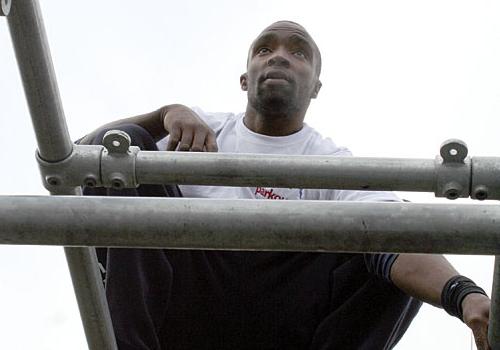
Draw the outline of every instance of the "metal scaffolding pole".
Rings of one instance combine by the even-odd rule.
[[[47,39],[39,5],[36,0],[17,0],[12,3],[7,19],[27,100],[39,147],[38,156],[48,162],[55,162],[62,161],[70,155],[73,149],[72,143],[69,137],[51,58]],[[81,315],[88,344],[91,349],[117,349],[102,283],[98,270],[95,248],[66,248],[65,251]],[[76,190],[67,188],[57,194],[76,194]]]
[[[45,197],[0,197],[0,244],[41,244],[75,246],[90,246],[248,250],[372,252],[443,253],[500,255],[500,232],[497,227],[500,220],[500,207],[496,205],[449,205],[439,204],[306,201],[226,200],[175,198]]]
[[[500,350],[500,256],[498,253],[495,259],[495,263],[494,270],[492,291],[491,298],[491,309],[489,321],[488,338],[489,344],[493,350]]]
[[[496,256],[488,339],[493,350],[500,349],[500,234],[497,228],[500,217],[499,206],[424,205],[399,203],[266,202],[238,200],[223,200],[91,198],[0,197],[0,244],[23,244],[64,245],[89,347],[93,349],[117,349],[93,246],[254,250],[491,254]],[[53,194],[78,195],[75,185],[101,185],[118,188],[144,183],[159,184],[167,183],[236,186],[266,186],[376,190],[424,191],[451,198],[472,196],[477,199],[500,199],[499,158],[466,159],[467,149],[461,142],[449,142],[441,148],[441,157],[435,160],[415,159],[303,157],[295,156],[192,154],[119,150],[107,149],[109,157],[102,157],[101,149],[94,148],[87,154],[74,147],[69,137],[39,6],[37,0],[0,0],[0,15],[8,15],[8,22],[39,147],[38,155],[44,180]],[[80,176],[82,164],[92,171]],[[291,178],[289,169],[300,169]]]
[[[436,167],[434,159],[365,158],[358,157],[304,156],[278,155],[197,153],[181,152],[162,152],[140,151],[137,155],[135,171],[138,183],[163,184],[167,183],[234,186],[276,186],[288,188],[329,188],[344,189],[419,191],[434,192],[436,185]]]
[[[104,146],[91,146],[75,145],[74,150],[68,158],[60,162],[49,162],[38,159],[45,187],[51,191],[57,191],[62,188],[75,186],[133,188],[140,184],[166,184],[232,186],[263,186],[310,189],[342,189],[378,191],[383,190],[433,192],[439,197],[446,197],[451,199],[470,196],[475,199],[500,199],[500,179],[496,175],[500,170],[500,157],[479,157],[452,159],[438,157],[434,159],[347,157],[259,154],[248,154],[142,151],[137,147],[129,147],[130,139],[125,133],[113,129],[104,136]],[[455,142],[447,142],[446,147]]]

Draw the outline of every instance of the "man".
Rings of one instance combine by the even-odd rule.
[[[462,276],[441,256],[402,254],[329,254],[258,252],[232,252],[110,249],[104,254],[100,252],[101,261],[107,260],[106,290],[120,349],[206,348],[211,349],[247,348],[256,349],[390,349],[397,343],[418,310],[419,304],[402,292],[437,306],[460,318],[472,329],[479,349],[488,349],[487,330],[490,302],[485,293],[470,280]],[[283,154],[326,154],[338,156],[350,156],[349,150],[337,147],[303,122],[311,99],[316,98],[320,90],[321,55],[313,39],[301,25],[287,21],[281,21],[268,26],[252,43],[248,54],[247,71],[240,78],[241,89],[247,93],[248,102],[245,114],[206,113],[198,109],[193,110],[181,105],[169,105],[151,113],[111,123],[84,138],[82,143],[100,143],[105,130],[119,128],[130,133],[134,142],[144,149],[155,150],[157,145],[165,150]],[[392,193],[329,190],[246,188],[198,186],[181,186],[182,195],[190,197],[225,198],[349,200],[368,201],[398,201]],[[106,191],[114,195],[179,196],[176,186],[141,186],[138,190]],[[103,190],[87,190],[87,194],[106,194]]]

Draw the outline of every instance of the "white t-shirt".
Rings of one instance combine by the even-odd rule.
[[[306,124],[301,130],[291,135],[277,137],[258,134],[248,129],[243,122],[244,113],[237,114],[229,113],[207,113],[198,108],[192,108],[199,116],[217,134],[217,144],[220,153],[280,154],[293,155],[314,155],[353,156],[347,148],[339,147],[329,138],[325,138],[315,130]],[[392,192],[341,190],[299,189],[260,187],[235,187],[182,185],[179,186],[184,197],[199,198],[255,199],[290,200],[296,200],[300,199],[311,200],[373,201],[400,201]],[[168,140],[168,136],[158,142],[158,150],[165,150]]]

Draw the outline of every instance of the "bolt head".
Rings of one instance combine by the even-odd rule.
[[[56,186],[60,185],[60,179],[58,177],[52,176],[50,176],[46,178],[47,183],[52,186]]]
[[[84,185],[88,187],[95,187],[97,184],[97,182],[95,178],[93,177],[87,177],[84,181]]]
[[[445,195],[448,200],[449,199],[453,200],[458,198],[459,196],[459,192],[455,189],[450,189],[445,192]]]
[[[474,189],[473,194],[475,199],[480,200],[486,200],[488,197],[488,191],[486,187],[484,186],[478,186]]]
[[[462,193],[463,189],[462,185],[457,182],[453,181],[452,181],[448,183],[443,187],[443,195],[448,199],[454,200],[455,199],[459,198]]]
[[[125,184],[122,179],[118,178],[115,178],[111,180],[112,187],[115,189],[121,189],[125,187]]]

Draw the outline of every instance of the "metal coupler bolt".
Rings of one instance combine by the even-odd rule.
[[[55,176],[50,176],[46,178],[47,183],[52,186],[56,186],[60,185],[61,182],[59,178]]]
[[[120,178],[113,178],[111,181],[112,187],[115,189],[121,189],[125,187],[125,185],[124,181]]]
[[[97,184],[97,182],[95,178],[93,177],[87,177],[84,181],[84,185],[88,187],[95,187]]]
[[[480,185],[475,187],[473,193],[475,198],[479,200],[484,200],[488,198],[488,189],[484,186]]]
[[[447,199],[452,199],[450,200],[456,199],[459,197],[462,192],[463,188],[462,187],[459,183],[453,181],[446,184],[443,189],[444,194]]]

